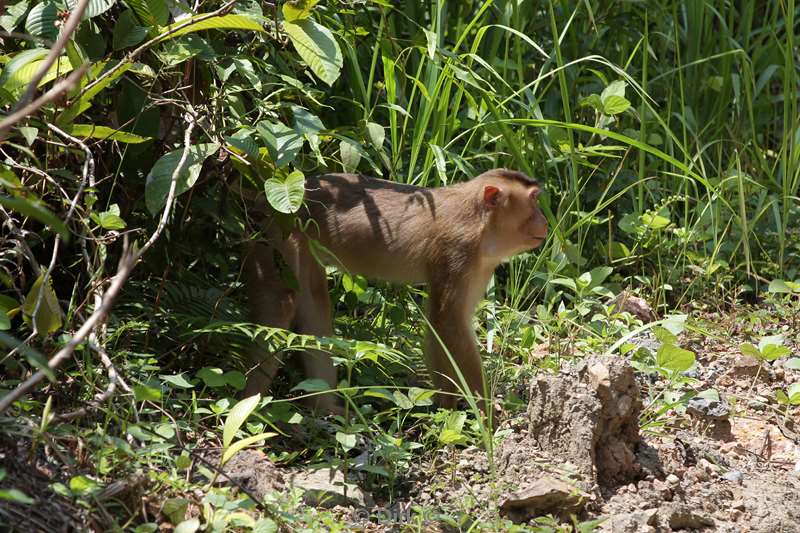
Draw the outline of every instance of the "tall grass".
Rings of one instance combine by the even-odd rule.
[[[549,194],[543,201],[554,232],[543,255],[519,260],[526,268],[513,268],[506,294],[519,303],[529,300],[531,286],[546,287],[546,275],[533,282],[547,261],[573,273],[610,260],[624,276],[647,275],[662,298],[691,271],[703,274],[670,294],[679,300],[705,281],[712,281],[722,260],[733,268],[739,281],[756,285],[773,276],[796,276],[798,251],[790,233],[797,222],[800,179],[798,137],[797,9],[794,0],[767,3],[711,1],[689,2],[599,3],[548,0],[544,2],[405,2],[402,7],[369,15],[380,28],[381,42],[373,47],[360,47],[354,59],[366,63],[381,54],[383,88],[364,104],[372,108],[364,113],[387,126],[393,179],[431,186],[465,178],[490,165],[518,167],[546,183]],[[616,80],[624,80],[631,107],[613,120],[598,117],[581,100]],[[646,217],[660,210],[671,226],[634,235],[619,229],[623,216]],[[620,243],[632,253],[621,255]]]

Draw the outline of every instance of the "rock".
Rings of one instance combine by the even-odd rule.
[[[233,483],[242,486],[259,499],[274,491],[283,491],[285,482],[281,471],[269,458],[264,452],[256,449],[246,449],[239,452],[225,464],[221,471],[226,475],[217,477],[217,484],[228,484]],[[211,461],[218,464],[219,459],[212,454]]]
[[[608,519],[602,525],[603,530],[615,533],[638,533],[643,531],[647,531],[652,527],[657,525],[657,509],[648,509],[630,513],[616,514],[604,517]]]
[[[674,474],[669,474],[666,479],[667,484],[672,487],[678,486],[680,483],[680,479]]]
[[[730,470],[721,476],[721,477],[726,480],[741,484],[743,482],[744,476],[742,472],[738,470]]]
[[[628,291],[622,291],[610,302],[614,304],[616,309],[622,312],[627,312],[638,318],[644,323],[648,323],[654,321],[655,317],[651,307],[644,299],[639,297]]]
[[[705,398],[695,397],[690,400],[687,406],[686,412],[691,416],[701,418],[708,420],[723,420],[727,419],[730,413],[730,407],[726,402],[707,399]]]
[[[289,477],[289,484],[294,487],[298,487],[304,490],[303,500],[309,506],[334,507],[338,505],[347,506],[360,506],[371,505],[371,497],[354,484],[345,482],[343,474],[339,471],[328,468],[323,468],[315,470],[302,470]]]
[[[710,516],[693,511],[686,504],[674,504],[663,509],[660,513],[665,517],[665,521],[672,530],[688,529],[692,530],[701,529],[714,526],[715,522]]]
[[[738,378],[745,377],[754,377],[758,373],[764,377],[767,373],[763,370],[759,373],[759,367],[761,366],[761,362],[756,358],[749,356],[741,355],[736,357],[730,370],[730,374]]]
[[[551,513],[566,517],[571,513],[580,512],[589,498],[587,494],[579,490],[573,485],[564,481],[546,475],[537,479],[520,490],[506,497],[499,509],[515,522],[521,522],[540,515]]]
[[[637,477],[641,470],[633,451],[640,441],[638,417],[643,405],[632,367],[626,359],[613,357],[593,357],[587,359],[572,371],[554,376],[542,376],[531,382],[528,412],[530,437],[542,451],[564,462],[572,463],[577,473],[595,483],[606,486],[625,483]]]

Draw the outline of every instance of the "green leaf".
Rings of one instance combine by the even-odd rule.
[[[145,199],[147,208],[151,214],[155,215],[164,207],[171,184],[172,174],[178,166],[184,149],[180,148],[161,157],[155,164],[148,174],[145,187]],[[191,146],[183,168],[177,177],[176,197],[190,189],[198,178],[205,159],[219,151],[219,143],[205,143]]]
[[[256,435],[247,437],[234,443],[224,451],[221,459],[221,463],[223,466],[227,462],[240,451],[246,447],[273,437],[278,434],[273,432],[269,432],[267,433],[263,433]]]
[[[227,449],[231,444],[236,433],[258,405],[260,400],[260,394],[256,394],[237,402],[231,409],[224,424],[223,431],[223,448]]]
[[[114,50],[119,50],[139,44],[147,37],[148,32],[147,28],[139,25],[139,22],[132,10],[128,9],[121,14],[118,18],[114,28],[112,41]]]
[[[280,122],[262,121],[257,124],[256,129],[264,141],[269,152],[271,158],[277,167],[283,167],[294,161],[304,142],[302,135],[293,129]]]
[[[124,143],[131,144],[136,144],[148,141],[152,137],[146,137],[104,126],[98,126],[91,124],[76,124],[67,128],[67,132],[77,137],[86,138],[94,138],[104,140],[113,140]]]
[[[22,307],[23,315],[26,323],[30,324],[40,293],[40,289],[44,291],[35,321],[36,327],[40,335],[45,336],[58,330],[62,327],[62,312],[56,295],[52,287],[52,277],[49,277],[47,284],[43,287],[44,273],[42,273],[34,283],[26,297]]]
[[[670,344],[660,346],[656,357],[658,366],[672,372],[682,372],[691,368],[695,361],[695,355],[692,351],[686,350]]]
[[[232,147],[250,157],[254,159],[258,157],[259,146],[253,138],[250,130],[243,129],[232,136],[225,137],[226,142]]]
[[[13,32],[23,19],[29,7],[29,2],[25,0],[6,6],[5,13],[0,16],[0,27],[9,32]]]
[[[10,330],[11,326],[10,318],[7,313],[7,310],[0,308],[0,331],[5,331]]]
[[[72,492],[79,494],[84,494],[91,493],[101,488],[98,482],[84,475],[78,475],[73,477],[69,481],[69,487]]]
[[[67,128],[75,118],[89,108],[92,100],[99,92],[108,87],[127,71],[135,65],[122,59],[115,63],[111,64],[107,62],[100,63],[90,69],[89,79],[95,79],[103,73],[115,68],[119,63],[123,63],[119,68],[86,91],[86,93],[74,102],[61,113],[57,118],[57,123]]]
[[[116,0],[89,0],[88,4],[82,18],[84,20],[95,17],[104,13],[110,9],[115,4]],[[66,0],[67,7],[70,11],[74,10],[78,2],[77,0]]]
[[[159,375],[160,379],[165,382],[177,387],[186,389],[195,387],[193,386],[195,385],[188,381],[185,376],[181,373],[176,375]]]
[[[180,523],[176,526],[173,533],[195,533],[200,527],[200,522],[198,518],[191,518]]]
[[[337,430],[335,437],[337,442],[341,445],[345,452],[346,452],[354,448],[356,444],[356,434],[346,433]]]
[[[740,352],[744,355],[756,358],[761,360],[761,353],[752,343],[744,342],[740,347]]]
[[[113,204],[108,211],[105,211],[97,214],[93,213],[93,221],[96,217],[96,221],[103,229],[110,230],[121,230],[126,227],[126,223],[119,215],[120,211],[117,204]]]
[[[296,391],[311,392],[316,392],[327,391],[331,389],[330,385],[326,381],[321,379],[316,378],[314,379],[308,379],[303,381],[299,383],[290,390],[292,392]]]
[[[35,503],[35,500],[19,490],[14,488],[9,489],[0,489],[0,500],[3,500],[21,504],[30,505]]]
[[[162,393],[160,389],[158,388],[149,387],[145,385],[135,385],[133,388],[134,396],[136,401],[158,401],[161,399]]]
[[[763,359],[767,361],[774,361],[780,358],[790,355],[791,353],[790,349],[782,345],[768,344],[761,351]]]
[[[218,388],[227,385],[227,381],[224,376],[222,369],[210,367],[204,367],[197,372],[196,376],[202,380],[207,387]]]
[[[677,344],[677,336],[667,329],[663,327],[659,326],[655,326],[652,331],[657,340],[663,344]]]
[[[141,22],[152,29],[154,31],[168,22],[169,12],[166,2],[163,0],[125,0],[128,5],[133,9]]]
[[[613,268],[608,266],[603,266],[592,269],[589,273],[591,280],[589,287],[594,287],[598,286],[604,282],[609,275],[613,272]]]
[[[184,520],[190,501],[184,498],[169,498],[164,501],[161,512],[174,524],[180,523]]]
[[[606,115],[616,115],[624,112],[630,107],[630,103],[625,97],[613,95],[606,98],[603,102],[603,113]]]
[[[338,79],[343,63],[343,57],[339,46],[330,30],[320,25],[310,18],[296,22],[284,21],[284,30],[289,36],[292,43],[300,56],[306,64],[317,77],[330,86]]]
[[[39,200],[16,197],[0,196],[0,204],[5,208],[19,213],[25,216],[30,217],[48,226],[59,234],[65,241],[69,240],[69,233],[65,224],[57,217]]]
[[[784,367],[790,369],[796,370],[800,370],[800,358],[796,357],[794,357],[789,359],[784,363]]]
[[[771,281],[768,287],[768,292],[773,293],[780,293],[785,294],[800,293],[800,283],[782,280],[780,279],[776,279]]]
[[[356,171],[361,159],[360,147],[354,141],[348,140],[342,140],[339,145],[340,149],[340,155],[344,172],[352,172]]]
[[[372,122],[368,122],[366,126],[369,138],[373,145],[374,146],[379,149],[383,146],[385,139],[385,129],[379,124]],[[444,159],[442,156],[442,160]]]
[[[313,8],[320,0],[289,0],[283,4],[282,11],[285,21],[292,22],[303,20],[309,17]]]
[[[605,102],[608,97],[615,96],[624,97],[627,83],[621,80],[617,80],[609,84],[602,92],[600,96],[601,100]]]
[[[189,33],[200,31],[216,29],[234,29],[264,32],[262,24],[249,16],[231,14],[203,20],[190,24],[174,33],[164,36],[161,42]],[[185,19],[164,28],[164,34],[171,29],[187,22],[190,19]],[[195,18],[203,16],[198,14]]]
[[[24,126],[16,128],[22,134],[25,139],[28,146],[32,145],[36,139],[38,135],[38,128],[34,127],[29,127]]]
[[[26,32],[32,35],[50,40],[56,40],[59,31],[55,24],[58,17],[58,9],[55,3],[47,1],[34,5],[28,14],[25,24]]]
[[[297,212],[302,204],[305,190],[305,177],[301,171],[296,170],[291,173],[282,181],[276,178],[271,178],[265,181],[264,188],[267,199],[270,205],[279,212],[289,214]]]
[[[598,94],[590,94],[590,95],[579,100],[579,105],[582,107],[593,107],[596,111],[603,112],[603,102]]]
[[[787,389],[787,394],[789,402],[793,405],[800,405],[800,382],[797,382],[790,385]]]
[[[759,350],[763,352],[766,347],[770,345],[783,346],[784,342],[784,337],[781,335],[775,335],[771,336],[767,336],[760,339],[758,346]]]
[[[16,77],[18,71],[27,65],[31,63],[40,61],[46,57],[48,53],[48,49],[39,48],[35,48],[17,53],[7,62],[0,76],[0,85],[5,87],[12,76]],[[26,79],[28,80],[32,79],[32,75]]]
[[[294,118],[293,128],[296,132],[308,135],[317,134],[325,128],[320,118],[306,109],[299,106],[294,105],[291,107]]]

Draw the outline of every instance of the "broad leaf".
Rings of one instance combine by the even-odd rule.
[[[338,79],[343,63],[343,57],[339,46],[330,30],[320,25],[310,18],[295,22],[284,22],[284,28],[298,53],[307,65],[316,76],[330,86]]]
[[[182,147],[161,157],[155,164],[147,176],[145,190],[145,197],[147,208],[153,216],[164,207],[171,184],[172,175],[179,163],[184,150]],[[205,143],[191,146],[185,163],[177,178],[176,196],[188,191],[194,184],[199,176],[204,160],[219,151],[219,145],[215,143]]]
[[[0,16],[0,28],[3,28],[5,31],[10,32],[14,31],[17,26],[21,23],[30,5],[28,1],[24,0],[10,5],[6,5],[5,13]]]
[[[129,144],[136,144],[148,141],[151,137],[144,137],[133,133],[121,131],[116,129],[104,126],[98,126],[91,124],[76,124],[66,130],[76,137],[87,138],[89,137],[104,140],[113,140]]]
[[[268,150],[271,158],[277,167],[282,167],[287,165],[293,161],[302,147],[304,142],[302,135],[293,129],[280,122],[260,121],[256,127],[259,134],[263,139]]]
[[[41,274],[34,283],[26,297],[22,307],[23,315],[26,323],[30,324],[40,295],[40,291],[42,291],[41,303],[35,318],[35,325],[40,335],[45,336],[60,329],[62,325],[62,312],[56,295],[52,287],[52,277],[49,277],[47,284],[43,284],[44,274]]]
[[[223,431],[223,448],[227,449],[231,444],[236,433],[242,425],[257,407],[261,398],[259,393],[237,402],[231,409],[224,424]]]
[[[303,172],[296,170],[291,173],[282,181],[276,178],[272,178],[265,181],[264,188],[267,199],[270,205],[279,212],[289,214],[297,212],[303,201],[305,189],[305,178]]]
[[[85,11],[84,12],[82,19],[88,19],[102,14],[107,11],[115,4],[116,0],[89,0]],[[66,0],[67,7],[70,11],[74,10],[78,3],[78,0]]]
[[[283,4],[282,11],[285,22],[292,22],[299,21],[309,17],[313,8],[320,0],[289,0]]]
[[[342,140],[340,143],[340,154],[343,168],[345,172],[354,172],[357,168],[361,160],[361,154],[358,146],[354,141],[346,140]]]
[[[167,23],[169,15],[169,11],[165,0],[125,0],[128,5],[133,9],[141,22],[152,29],[153,32]]]
[[[345,452],[350,450],[355,447],[356,443],[356,434],[345,433],[337,430],[335,437],[336,441],[340,443]]]
[[[235,15],[231,14],[198,21],[188,25],[175,32],[163,37],[162,42],[188,33],[214,29],[234,29],[264,32],[263,25],[258,21],[245,15]],[[186,19],[163,28],[165,34],[171,29],[185,23],[189,19]]]
[[[25,24],[25,28],[28,33],[32,35],[50,40],[55,40],[58,35],[58,29],[55,24],[58,17],[58,8],[55,3],[46,1],[38,4],[33,7],[28,14]]]
[[[116,22],[113,33],[113,46],[114,50],[119,50],[139,44],[147,37],[148,31],[146,27],[140,25],[133,11],[128,9],[119,16]]]
[[[225,449],[221,459],[222,466],[226,463],[237,453],[246,447],[273,437],[279,434],[272,432],[267,432],[244,438],[234,443]]]
[[[695,361],[695,354],[691,351],[683,349],[673,345],[667,344],[660,347],[657,353],[657,363],[659,367],[674,372],[682,372],[691,368]]]
[[[48,49],[39,48],[35,48],[30,50],[25,50],[16,54],[8,61],[0,74],[0,86],[5,86],[8,81],[22,68],[30,63],[40,61],[46,57],[48,53]]]
[[[606,115],[617,115],[627,110],[630,106],[630,102],[625,97],[613,95],[606,98],[603,102],[603,113]]]
[[[161,399],[162,394],[161,389],[147,386],[145,385],[134,385],[133,388],[134,396],[136,401],[157,401]]]

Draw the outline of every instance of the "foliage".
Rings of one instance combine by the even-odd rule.
[[[523,403],[517,383],[589,352],[626,353],[643,373],[665,379],[667,388],[654,391],[642,424],[655,428],[692,396],[694,355],[678,337],[691,319],[644,325],[609,302],[613,294],[630,287],[647,296],[661,317],[702,297],[721,306],[765,297],[796,326],[800,310],[800,162],[796,4],[790,2],[616,2],[305,0],[178,3],[161,0],[89,0],[83,19],[62,53],[36,84],[41,94],[72,72],[88,68],[78,85],[13,127],[0,142],[0,341],[4,348],[0,396],[18,385],[30,370],[42,369],[54,385],[13,405],[9,424],[24,435],[58,433],[55,447],[80,446],[92,475],[71,475],[58,481],[58,492],[92,507],[101,487],[140,469],[173,507],[159,511],[183,532],[213,525],[268,532],[287,516],[306,526],[331,530],[331,516],[305,511],[295,495],[265,505],[273,515],[251,520],[246,499],[215,488],[206,491],[200,517],[185,515],[185,475],[199,448],[216,445],[230,453],[271,436],[265,447],[278,462],[325,461],[356,470],[392,498],[416,457],[443,448],[493,442],[474,414],[435,411],[421,356],[422,289],[379,286],[352,274],[331,272],[333,304],[339,311],[335,337],[319,338],[248,324],[239,271],[242,244],[259,236],[262,205],[269,205],[287,225],[303,204],[305,177],[324,171],[355,171],[430,187],[457,183],[497,165],[520,169],[542,181],[551,234],[544,248],[501,267],[477,316],[492,388],[509,408]],[[0,120],[12,112],[41,68],[76,0],[9,0],[0,18]],[[330,352],[341,372],[338,393],[349,410],[324,427],[313,424],[291,400],[321,389],[290,374],[258,405],[236,403],[253,345],[280,353],[310,346]],[[98,306],[126,249],[141,249],[163,224],[164,231],[143,257],[108,317],[59,370],[49,370],[45,358],[64,346]],[[128,384],[74,425],[53,420],[47,399],[59,394],[56,411],[84,404],[108,386],[108,367],[96,363],[102,350]],[[783,342],[765,340],[741,349],[768,361],[788,355]],[[651,329],[661,346],[656,350],[634,349],[628,340]],[[137,510],[114,508],[112,530],[143,519]],[[298,448],[285,444],[287,428],[303,427],[310,436]],[[0,499],[24,502],[33,495],[3,486]],[[798,403],[796,389],[775,393],[788,408]],[[460,524],[469,514],[440,520]],[[206,467],[203,482],[218,475]],[[183,141],[191,122],[190,146]]]

